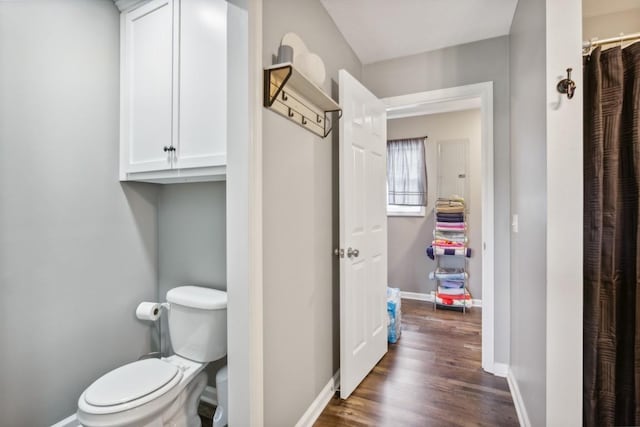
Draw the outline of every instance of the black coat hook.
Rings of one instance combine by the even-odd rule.
[[[567,95],[568,99],[572,99],[574,95],[576,87],[575,81],[571,80],[571,76],[572,68],[567,68],[567,78],[566,78],[557,83],[557,89],[559,92]]]

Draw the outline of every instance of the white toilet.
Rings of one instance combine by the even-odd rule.
[[[175,427],[199,427],[201,423],[197,411],[200,396],[207,384],[207,375],[203,370],[207,363],[224,357],[227,349],[227,296],[225,292],[197,286],[182,286],[170,290],[166,297],[169,304],[169,334],[175,355],[166,358],[140,360],[120,367],[102,376],[89,386],[79,398],[77,415],[80,423],[87,427],[135,426],[140,427],[170,426]]]

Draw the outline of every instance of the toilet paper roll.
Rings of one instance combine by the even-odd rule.
[[[136,318],[143,320],[156,321],[160,316],[161,312],[161,308],[160,304],[152,302],[143,302],[139,304],[136,310]]]
[[[291,46],[285,45],[281,45],[278,50],[277,59],[276,61],[278,64],[288,62],[293,62],[294,54],[293,48]]]

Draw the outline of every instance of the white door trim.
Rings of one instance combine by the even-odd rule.
[[[496,373],[494,354],[494,337],[495,327],[494,314],[495,306],[494,283],[494,192],[493,103],[493,81],[392,97],[382,99],[387,107],[388,119],[440,113],[476,108],[481,108],[482,136],[481,140],[482,148],[482,234],[484,248],[477,248],[483,250],[482,265],[482,367],[487,372]]]
[[[234,0],[228,2],[248,11],[247,74],[248,86],[232,88],[233,92],[246,99],[246,106],[239,101],[227,104],[233,106],[232,114],[234,127],[229,129],[233,144],[228,145],[227,190],[227,261],[228,299],[227,316],[228,320],[229,424],[235,426],[260,427],[264,425],[263,309],[262,202],[262,62],[262,0]],[[238,120],[245,128],[238,129]],[[243,112],[235,111],[241,107]]]
[[[250,367],[249,414],[251,427],[262,427],[264,423],[264,393],[263,322],[263,216],[262,177],[263,173],[262,162],[262,87],[263,79],[262,68],[263,60],[262,55],[263,35],[262,26],[263,12],[263,0],[249,0],[249,93],[250,131],[249,152],[249,227],[250,261],[249,292],[250,298],[249,316],[250,334],[249,338],[250,346]]]

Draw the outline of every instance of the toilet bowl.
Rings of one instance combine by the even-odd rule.
[[[200,421],[197,411],[200,396],[207,384],[207,375],[203,370],[208,363],[226,355],[226,292],[194,286],[182,286],[171,290],[166,294],[169,305],[169,333],[175,354],[167,358],[139,360],[120,367],[104,375],[90,385],[79,398],[77,416],[80,423],[87,427],[159,427],[163,426],[182,427],[200,427]]]
[[[127,364],[104,375],[85,390],[79,399],[77,416],[80,423],[84,426],[108,427],[122,426],[151,427],[168,425],[178,425],[187,427],[200,426],[197,410],[199,398],[207,383],[207,374],[202,371],[206,364],[193,362],[175,355],[165,359],[147,359]]]

